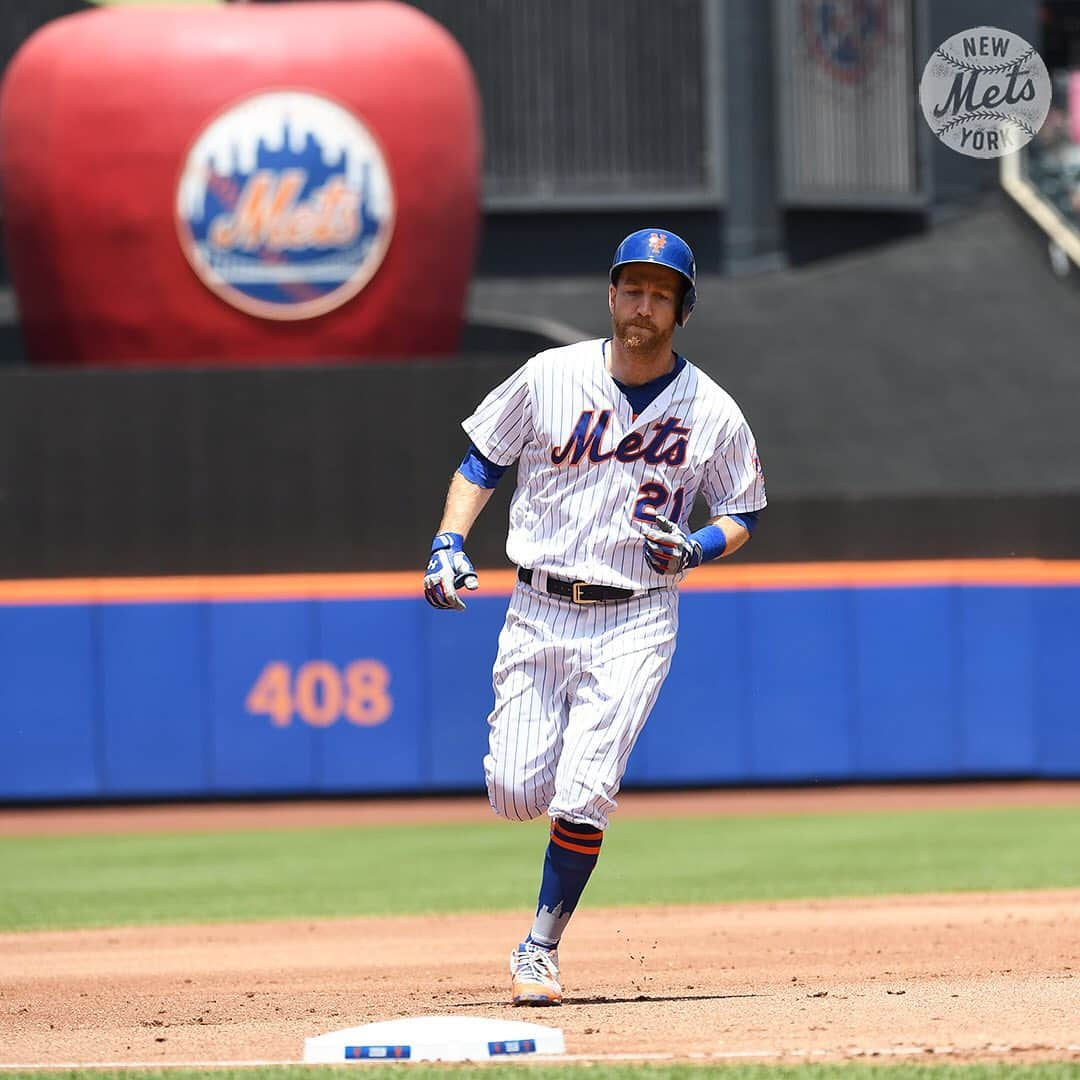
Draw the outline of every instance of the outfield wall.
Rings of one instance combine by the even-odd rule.
[[[0,371],[0,579],[34,579],[418,570],[425,565],[449,478],[468,445],[459,423],[523,358],[495,355],[437,363],[204,371]],[[1076,559],[1080,522],[1080,459],[1054,452],[1072,441],[1054,419],[1041,438],[1022,447],[1024,483],[996,483],[993,464],[979,485],[977,472],[945,468],[948,460],[985,457],[967,426],[956,426],[947,440],[899,454],[884,432],[940,431],[914,398],[885,394],[860,421],[858,439],[838,444],[831,433],[845,423],[849,405],[815,399],[802,403],[807,423],[791,423],[791,393],[769,399],[732,386],[760,438],[771,503],[753,542],[740,552],[737,563],[1028,557]],[[469,537],[469,554],[477,565],[507,566],[504,549],[513,478],[506,477]],[[1076,396],[1060,382],[1054,395],[1046,384],[1031,416],[1065,416]],[[867,489],[858,461],[878,460],[879,489]],[[806,457],[831,481],[823,489],[807,484]],[[983,399],[971,398],[972,417],[983,416]],[[690,522],[704,523],[701,499]]]
[[[433,611],[417,596],[419,580],[408,574],[0,582],[0,800],[10,800],[403,792],[481,788],[491,668],[512,577],[505,571],[488,571],[466,614]],[[1080,777],[1080,562],[970,560],[957,562],[715,566],[695,571],[682,591],[680,643],[668,682],[631,760],[627,783],[654,785],[836,781],[993,775]]]

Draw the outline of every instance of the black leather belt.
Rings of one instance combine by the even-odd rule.
[[[633,590],[601,585],[590,584],[578,581],[571,582],[548,576],[545,590],[550,594],[567,598],[578,604],[588,604],[631,599],[635,594]],[[533,570],[519,567],[517,571],[518,580],[526,584],[532,585]]]

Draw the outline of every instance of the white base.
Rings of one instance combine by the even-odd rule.
[[[429,1016],[374,1023],[340,1030],[305,1039],[303,1062],[325,1064],[404,1060],[430,1060],[453,1061],[501,1059],[538,1054],[560,1054],[565,1052],[565,1040],[561,1029],[517,1021],[462,1016]]]

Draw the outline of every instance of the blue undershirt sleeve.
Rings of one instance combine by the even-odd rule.
[[[461,473],[467,480],[478,486],[489,489],[495,488],[508,467],[499,466],[482,455],[472,442],[457,471]]]
[[[758,523],[759,511],[754,511],[744,513],[727,515],[744,527],[752,537]]]

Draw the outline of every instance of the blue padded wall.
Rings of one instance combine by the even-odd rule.
[[[417,790],[425,786],[426,694],[422,658],[416,646],[426,605],[423,601],[374,600],[365,602],[329,601],[319,604],[319,644],[315,654],[341,674],[344,702],[339,717],[320,733],[321,789],[329,792]]]
[[[1034,709],[1037,725],[1039,774],[1050,777],[1080,777],[1080,588],[1063,588],[1036,590],[1034,609],[1035,667]]]
[[[88,606],[0,607],[0,798],[81,798],[104,794],[101,749],[101,708],[96,653],[100,638],[97,610]]]
[[[252,691],[270,664],[281,665],[291,673],[317,655],[316,603],[310,602],[229,602],[209,604],[208,680],[211,722],[212,771],[210,790],[223,794],[318,792],[321,781],[320,730],[300,721],[294,710],[283,711],[275,721],[247,704]]]
[[[845,590],[763,591],[749,594],[747,629],[751,645],[749,664],[749,709],[751,760],[748,778],[760,781],[835,780],[850,776],[856,767],[853,743],[853,651],[851,597]]]
[[[103,749],[101,787],[111,795],[129,797],[204,793],[211,786],[210,731],[207,703],[206,610],[195,604],[110,604],[99,607],[99,680],[102,706]]]
[[[507,597],[472,597],[466,613],[433,612],[419,598],[0,604],[0,800],[480,790],[492,696],[491,673]],[[842,781],[999,775],[1080,777],[1080,588],[1073,586],[955,586],[768,588],[686,593],[681,597],[681,634],[669,678],[631,759],[626,782],[656,785]]]
[[[912,775],[935,776],[954,774],[958,763],[959,653],[957,601],[953,588],[872,588],[855,590],[854,673],[856,704],[856,774],[870,778],[899,778]]]

